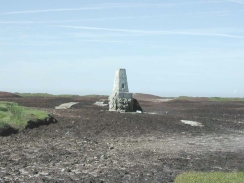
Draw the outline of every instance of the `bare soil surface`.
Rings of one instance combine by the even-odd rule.
[[[154,101],[161,98],[138,94],[136,97],[145,113],[139,114],[109,112],[107,107],[100,107],[92,104],[104,97],[50,98],[39,97],[4,97],[0,100],[17,102],[21,105],[46,111],[53,115],[59,122],[42,126],[5,137],[0,137],[0,182],[86,182],[91,183],[100,182],[173,182],[177,175],[189,171],[244,171],[244,102],[218,102],[176,100],[166,102]],[[55,110],[55,106],[69,102],[81,102],[66,110]],[[181,120],[195,121],[201,123],[202,127],[183,124]]]
[[[0,91],[0,98],[6,98],[4,97],[8,98],[12,97],[10,98],[19,97],[21,96],[8,92],[4,92]]]

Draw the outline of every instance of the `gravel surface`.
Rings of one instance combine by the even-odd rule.
[[[109,112],[107,107],[101,107],[92,105],[103,97],[95,97],[58,98],[50,97],[5,97],[0,100],[13,101],[25,106],[46,111],[50,113],[57,119],[57,123],[42,126],[5,137],[0,137],[0,182],[109,182],[139,182],[173,182],[177,175],[189,171],[239,171],[244,169],[244,102],[218,102],[196,101],[184,101],[174,100],[166,102],[156,102],[152,96],[144,98],[138,94],[140,98],[139,102],[146,114],[134,114]],[[68,102],[80,102],[69,110],[55,110],[55,106]],[[182,123],[181,120],[197,121],[204,126],[192,126]]]

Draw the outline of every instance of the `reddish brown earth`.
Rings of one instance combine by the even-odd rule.
[[[172,182],[178,174],[189,171],[239,171],[244,170],[244,102],[219,102],[176,100],[165,102],[154,102],[156,98],[139,95],[135,96],[146,113],[142,114],[108,112],[108,107],[99,107],[91,104],[104,97],[51,98],[37,97],[5,97],[0,100],[13,101],[25,106],[46,111],[52,114],[59,122],[28,130],[5,137],[0,137],[0,182],[101,182]],[[67,110],[55,110],[54,107],[67,102],[81,102]],[[195,127],[181,123],[181,120],[190,120],[202,123],[205,127]]]
[[[12,98],[19,97],[21,96],[8,92],[1,92],[0,90],[0,97],[3,98]]]

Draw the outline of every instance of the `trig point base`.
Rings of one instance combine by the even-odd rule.
[[[116,72],[114,80],[113,92],[112,93],[109,97],[109,111],[128,112],[134,112],[138,110],[142,111],[142,109],[140,108],[138,103],[136,99],[133,99],[133,94],[129,92],[128,84],[127,79],[126,70],[124,69],[117,69]]]

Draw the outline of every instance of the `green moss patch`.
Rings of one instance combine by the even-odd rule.
[[[244,100],[244,98],[226,98],[216,97],[212,97],[208,99],[210,100],[209,101],[224,102],[228,102],[232,101],[243,102]]]
[[[46,112],[44,111],[36,110],[32,110],[28,108],[23,106],[19,106],[17,103],[0,101],[0,135],[6,135],[17,132],[24,129],[28,128],[32,128],[36,126],[38,126],[42,124],[47,124],[51,122],[55,122],[55,119]]]
[[[201,173],[193,172],[188,172],[190,173],[185,173],[177,176],[177,177],[174,182],[177,183],[243,183],[244,181],[244,172],[233,172],[229,173],[221,172]]]

